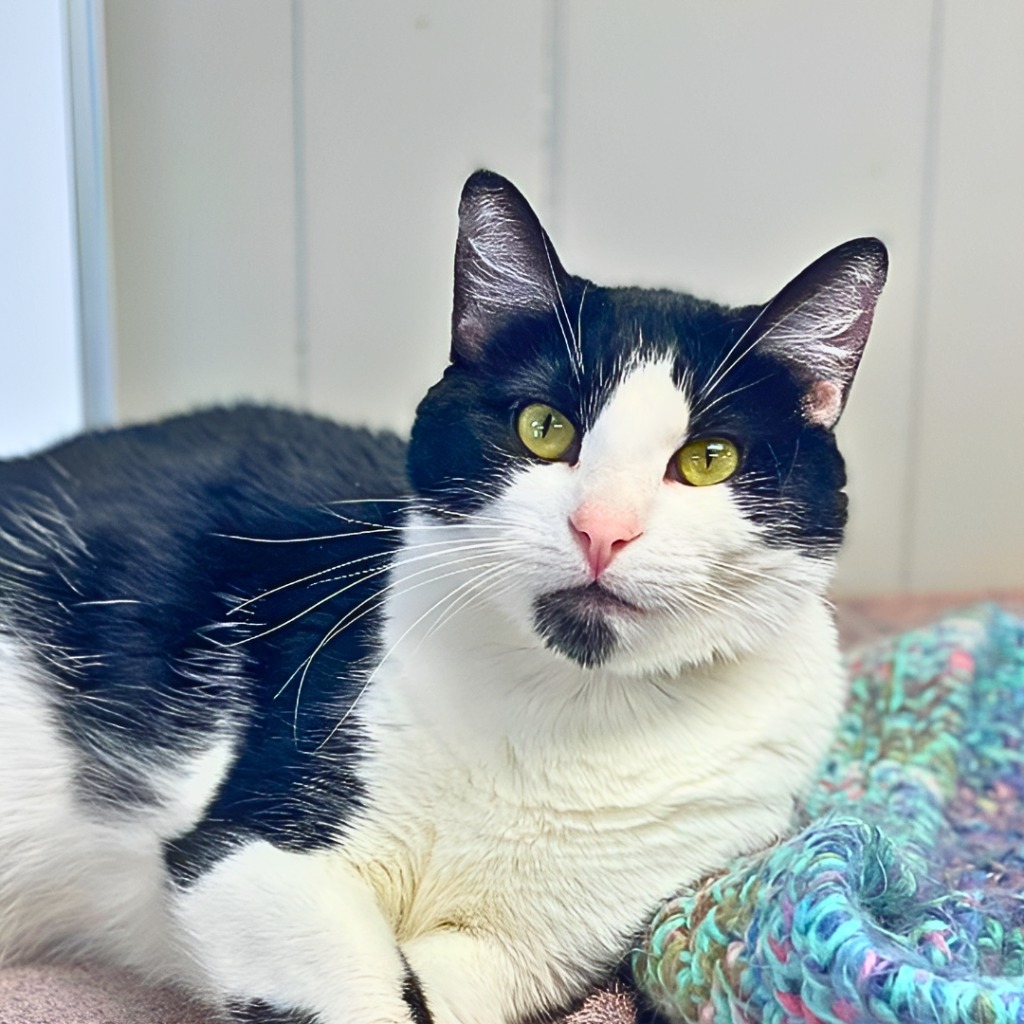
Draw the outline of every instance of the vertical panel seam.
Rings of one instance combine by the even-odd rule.
[[[901,526],[901,546],[897,581],[903,590],[912,589],[920,579],[916,543],[920,505],[920,475],[918,468],[922,457],[924,402],[924,393],[927,386],[928,338],[930,330],[934,247],[937,210],[938,169],[942,106],[942,79],[944,67],[945,0],[932,0],[929,43],[923,159],[919,221],[918,260],[911,345],[911,386],[909,400],[907,462],[904,480],[903,520]]]
[[[292,117],[294,249],[295,271],[295,353],[298,400],[303,407],[309,407],[311,400],[310,390],[308,229],[308,199],[306,183],[306,147],[303,0],[291,0]]]
[[[543,93],[546,101],[543,140],[545,187],[545,219],[553,236],[558,237],[562,227],[562,164],[561,135],[564,113],[563,80],[562,67],[564,43],[564,29],[562,7],[563,0],[547,0],[545,81]]]

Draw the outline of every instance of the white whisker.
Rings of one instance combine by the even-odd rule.
[[[489,553],[489,545],[480,545],[478,551],[471,557],[449,560],[438,565],[425,567],[396,580],[392,580],[348,609],[342,616],[324,635],[313,650],[286,679],[275,695],[276,700],[299,674],[300,682],[296,700],[295,722],[297,723],[299,700],[305,679],[313,660],[325,646],[343,632],[382,606],[388,598],[389,592],[391,597],[401,596],[419,588],[468,570],[464,568],[431,576],[411,586],[405,586],[411,579],[467,562],[473,562],[482,553]],[[360,582],[398,566],[403,566],[430,556],[419,556],[364,576]],[[492,553],[497,553],[502,548],[496,548]],[[506,545],[506,549],[514,546]]]
[[[272,538],[220,533],[212,534],[218,538],[263,544],[279,544],[312,543],[375,535],[385,533],[396,532],[398,528],[384,525],[380,525],[368,530],[344,532],[329,534],[304,536],[304,537]]]
[[[427,553],[404,560],[399,559],[361,575],[355,580],[319,599],[300,612],[277,624],[242,639],[217,645],[226,648],[232,648],[251,643],[281,630],[302,619],[307,615],[367,580],[396,568],[434,557],[435,553]],[[477,549],[486,551],[493,541],[467,541],[454,544],[454,549],[460,551]],[[450,546],[447,550],[453,550]]]
[[[410,624],[386,652],[361,686],[359,691],[343,715],[321,743],[317,749],[322,749],[345,723],[351,715],[382,667],[405,639],[423,620],[445,602],[452,600],[466,587],[473,583],[475,579],[471,579],[444,594]],[[486,565],[481,568],[490,568]]]
[[[694,406],[694,410],[695,414],[705,414],[725,400],[766,381],[770,379],[770,375],[765,375],[754,381],[715,396],[713,401]]]
[[[553,307],[558,325],[567,349],[572,369],[577,382],[581,382],[583,370],[582,356],[576,336],[574,335],[555,270],[549,244],[546,236],[542,235],[542,239],[551,279],[558,301]]]

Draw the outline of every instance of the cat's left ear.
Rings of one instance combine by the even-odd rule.
[[[487,339],[517,313],[548,313],[555,309],[566,275],[543,228],[524,196],[506,179],[490,171],[475,172],[464,185],[459,210],[459,231],[456,245],[451,360],[474,362]]]
[[[760,313],[747,333],[759,350],[784,362],[804,388],[802,411],[807,422],[828,428],[834,427],[842,412],[872,324],[875,306],[886,279],[888,260],[886,248],[877,238],[861,238],[844,243],[823,255],[791,281]]]

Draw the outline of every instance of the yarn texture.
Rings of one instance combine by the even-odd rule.
[[[673,1019],[710,1024],[911,1024],[1024,1024],[1024,620],[992,606],[980,606],[847,656],[851,693],[835,739],[786,841],[738,860],[662,905],[632,961],[636,982],[660,1011]]]

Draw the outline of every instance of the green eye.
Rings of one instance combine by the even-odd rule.
[[[706,486],[723,482],[736,472],[739,462],[739,453],[737,448],[731,441],[721,438],[707,438],[689,442],[678,451],[675,457],[677,466],[682,478],[686,483],[696,486]]]
[[[535,403],[527,406],[520,412],[517,421],[517,430],[519,438],[530,452],[543,459],[553,461],[562,457],[568,450],[574,441],[576,433],[574,426],[566,416],[554,408],[545,404]]]

